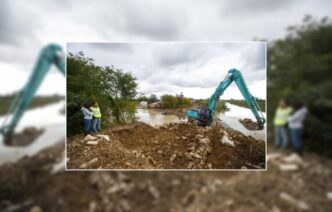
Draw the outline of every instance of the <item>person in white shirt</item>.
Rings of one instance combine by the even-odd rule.
[[[293,106],[293,110],[292,114],[288,117],[288,125],[290,129],[293,151],[299,155],[302,155],[303,144],[301,138],[303,130],[303,123],[308,112],[301,102],[295,102]]]

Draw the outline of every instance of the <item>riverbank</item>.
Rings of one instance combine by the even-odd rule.
[[[141,122],[136,123],[103,130],[100,134],[108,135],[111,139],[111,141],[100,140],[98,144],[90,145],[83,141],[82,135],[73,136],[68,138],[67,145],[68,169],[74,169],[84,168],[93,169],[242,169],[265,169],[265,142],[243,134],[237,131],[219,126],[215,128],[195,126],[181,123],[173,123],[155,127],[146,124]],[[222,144],[222,139],[228,138],[233,141],[235,146],[229,146]]]

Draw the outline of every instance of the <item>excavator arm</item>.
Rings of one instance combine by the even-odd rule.
[[[265,119],[260,109],[260,108],[255,99],[250,93],[240,71],[236,69],[231,69],[226,77],[218,86],[216,90],[211,97],[209,102],[207,108],[191,109],[187,111],[187,118],[193,120],[197,120],[200,125],[206,126],[211,124],[214,118],[216,105],[220,97],[233,81],[235,82],[239,89],[245,100],[255,117],[261,129],[264,127]]]
[[[49,44],[43,48],[36,63],[31,76],[25,86],[17,93],[8,110],[8,114],[13,114],[9,121],[7,117],[4,121],[2,126],[0,129],[0,134],[3,134],[5,138],[11,135],[21,118],[24,113],[27,109],[31,103],[36,92],[38,88],[42,82],[45,76],[53,64],[60,70],[62,74],[65,74],[65,62],[63,54],[62,49],[59,45],[55,44]]]

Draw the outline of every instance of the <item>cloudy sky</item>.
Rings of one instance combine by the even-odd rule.
[[[185,96],[193,98],[209,98],[215,90],[218,85],[225,77],[230,69],[235,68],[240,69],[249,88],[253,95],[262,98],[266,98],[266,42],[240,42],[236,43],[206,42],[141,42],[139,43],[68,43],[67,48],[67,52],[76,53],[82,50],[85,55],[94,59],[96,65],[105,66],[113,66],[126,72],[130,72],[137,80],[139,85],[138,92],[149,96],[153,93],[159,96],[166,94],[174,94],[182,92]],[[227,90],[221,98],[227,99],[231,98],[238,99],[243,97],[234,83]]]
[[[55,42],[64,46],[67,41],[85,42],[102,41],[178,41],[182,40],[189,41],[247,41],[256,38],[271,40],[281,38],[285,35],[287,26],[301,23],[305,14],[310,14],[318,18],[325,16],[331,17],[332,0],[295,0],[291,1],[283,0],[255,0],[212,1],[189,0],[185,1],[169,0],[128,0],[124,1],[106,0],[99,1],[95,0],[84,1],[78,0],[61,0],[57,1],[35,0],[28,1],[22,0],[3,0],[0,4],[0,69],[1,73],[0,82],[1,87],[0,94],[10,93],[21,88],[28,78],[40,50],[43,46],[51,42]],[[65,94],[65,78],[53,68],[39,89],[38,94]]]

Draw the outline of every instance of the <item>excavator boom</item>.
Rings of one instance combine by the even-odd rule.
[[[187,111],[187,115],[188,119],[195,120],[201,125],[205,126],[211,124],[214,118],[216,105],[220,97],[233,81],[234,81],[239,89],[245,100],[255,117],[260,128],[263,128],[265,121],[265,119],[260,109],[260,108],[255,99],[250,93],[246,84],[240,71],[236,69],[231,69],[226,77],[218,86],[216,90],[211,97],[209,102],[207,108],[191,109]]]
[[[32,73],[28,81],[24,87],[17,93],[9,108],[7,118],[5,118],[4,122],[0,130],[0,134],[3,134],[5,138],[13,133],[14,130],[21,118],[24,113],[31,103],[35,94],[37,90],[53,63],[59,69],[62,74],[65,74],[65,63],[63,54],[62,49],[59,45],[55,44],[49,44],[43,48],[36,63]],[[13,116],[8,121],[8,118],[9,113]]]

